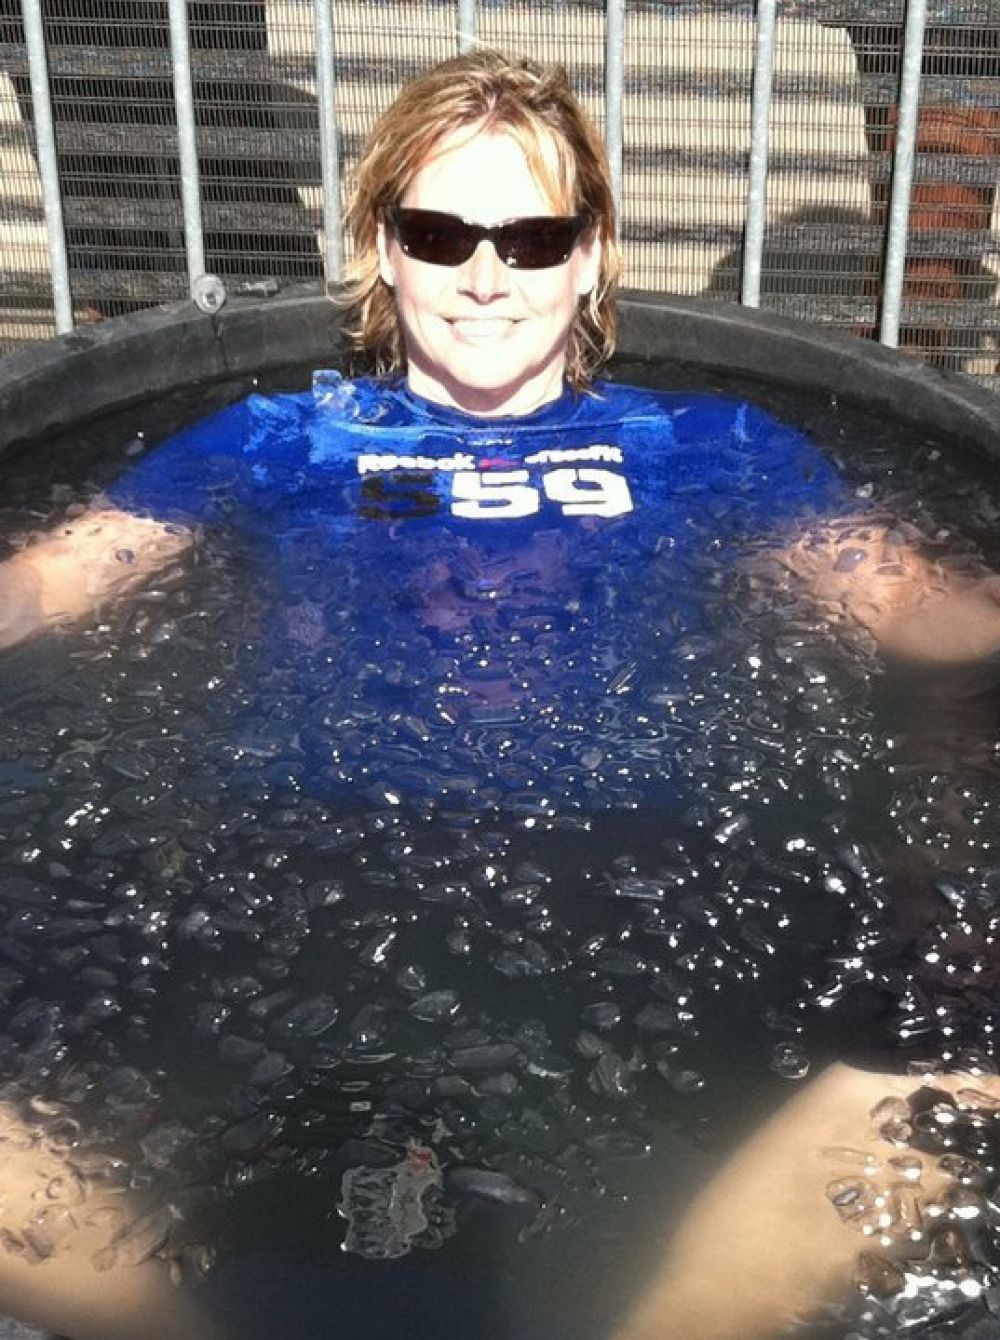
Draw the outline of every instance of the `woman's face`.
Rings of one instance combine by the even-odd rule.
[[[595,232],[582,238],[564,264],[540,270],[514,270],[501,262],[491,241],[482,240],[469,260],[453,268],[407,258],[389,229],[379,228],[380,275],[394,289],[407,362],[407,380],[412,390],[430,400],[484,416],[526,413],[558,396],[562,390],[569,333],[580,297],[594,288],[601,256]],[[487,226],[517,218],[560,213],[533,177],[520,145],[506,133],[489,133],[463,128],[444,139],[415,177],[399,203],[405,207],[447,212]]]

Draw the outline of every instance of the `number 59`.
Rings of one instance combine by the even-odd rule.
[[[457,471],[452,478],[452,513],[464,519],[517,519],[533,515],[540,510],[539,490],[528,482],[530,477],[527,470],[493,472]],[[627,479],[610,471],[587,467],[553,469],[542,477],[542,490],[549,501],[561,505],[564,516],[587,516],[616,517],[633,511],[633,503]]]

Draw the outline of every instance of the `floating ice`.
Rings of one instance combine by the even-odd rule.
[[[348,1169],[343,1175],[338,1213],[348,1222],[341,1250],[377,1260],[398,1258],[409,1253],[431,1229],[432,1204],[438,1197],[442,1183],[442,1176],[432,1149],[414,1142],[409,1145],[402,1160],[388,1167],[357,1167]],[[428,1245],[436,1246],[441,1239],[441,1234],[432,1234]]]

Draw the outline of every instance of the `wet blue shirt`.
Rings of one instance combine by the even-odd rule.
[[[137,464],[110,491],[116,505],[166,519],[222,525],[240,534],[258,583],[269,587],[275,612],[266,640],[269,671],[280,665],[296,716],[295,749],[309,787],[445,796],[453,801],[516,795],[533,805],[546,788],[579,806],[592,796],[665,800],[677,793],[660,723],[671,694],[697,696],[686,667],[704,657],[721,625],[739,616],[719,583],[748,541],[777,532],[792,520],[843,508],[842,488],[830,465],[804,436],[749,404],[710,395],[665,394],[601,382],[586,396],[571,392],[523,417],[484,419],[429,403],[396,384],[323,373],[310,393],[252,397],[173,437]]]
[[[751,405],[716,395],[661,393],[599,381],[590,395],[566,390],[560,398],[525,416],[486,419],[434,404],[411,393],[404,383],[345,379],[331,372],[316,374],[312,393],[253,396],[172,437],[129,471],[111,490],[111,499],[124,508],[181,520],[231,519],[279,544],[274,516],[305,518],[344,533],[365,519],[428,518],[473,537],[487,524],[493,542],[523,519],[517,535],[578,519],[587,527],[658,507],[673,515],[719,504],[744,531],[825,507],[836,484],[832,470],[806,437]]]

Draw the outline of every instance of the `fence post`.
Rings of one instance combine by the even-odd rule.
[[[24,0],[23,11],[25,38],[28,58],[37,159],[41,181],[52,287],[56,332],[63,335],[73,330],[74,322],[58,162],[50,91],[44,26],[40,0]]]
[[[762,258],[767,210],[767,189],[770,115],[772,94],[777,0],[759,0],[751,117],[751,145],[741,290],[742,305],[757,308],[760,304]]]
[[[202,222],[200,180],[191,67],[187,0],[169,0],[170,41],[175,109],[177,125],[186,261],[190,297],[203,310],[217,310],[225,300],[220,281],[215,281],[215,288],[206,285],[204,243]]]
[[[476,0],[458,0],[458,46],[459,54],[464,54],[471,50],[475,47],[477,39],[477,7]]]
[[[625,0],[606,0],[605,83],[606,109],[605,135],[615,207],[621,229],[623,166],[623,121],[625,34]]]
[[[320,142],[324,235],[324,269],[327,286],[339,283],[343,273],[343,247],[340,184],[339,134],[336,109],[336,63],[333,0],[315,0],[314,8],[317,43],[316,48],[318,108],[320,120]]]
[[[899,109],[892,177],[880,326],[880,341],[890,347],[898,347],[909,223],[910,202],[915,164],[921,71],[926,20],[926,0],[908,0],[902,64]]]

